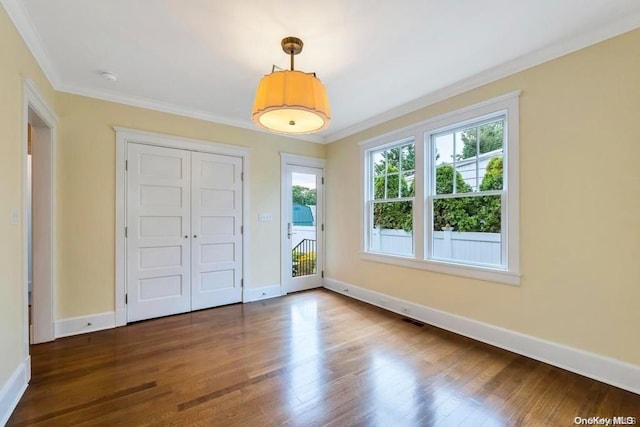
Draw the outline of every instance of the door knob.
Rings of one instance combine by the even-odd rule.
[[[194,238],[197,238],[197,235],[193,235]]]
[[[297,233],[292,232],[292,228],[291,223],[288,223],[287,229],[287,233],[288,239],[291,239],[291,236]]]

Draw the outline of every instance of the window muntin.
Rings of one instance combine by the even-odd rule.
[[[371,172],[369,179],[369,204],[370,226],[368,232],[369,251],[373,252],[404,256],[414,256],[413,219],[415,188],[415,146],[413,140],[405,140],[392,147],[369,152],[369,168]]]

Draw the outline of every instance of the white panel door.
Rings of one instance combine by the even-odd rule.
[[[191,306],[193,310],[240,302],[242,298],[242,237],[241,233],[242,221],[242,159],[238,157],[192,152],[192,283]]]
[[[191,186],[190,155],[189,151],[129,143],[127,149],[128,166],[127,179],[127,288],[128,303],[127,316],[129,322],[184,312],[191,311],[191,285],[190,270],[191,262],[190,197]]]

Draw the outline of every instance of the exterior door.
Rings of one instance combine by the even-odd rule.
[[[192,279],[191,306],[192,310],[200,309],[242,301],[242,159],[237,157],[194,152],[191,154],[192,164]]]
[[[283,223],[284,227],[282,239],[283,251],[282,257],[283,261],[282,268],[283,288],[286,293],[314,288],[322,286],[323,266],[323,233],[324,229],[323,208],[323,169],[292,164],[286,164],[283,176],[283,192],[284,208],[282,214],[284,219]]]
[[[181,150],[130,143],[127,148],[128,167],[127,178],[127,298],[128,302],[127,321],[134,321],[189,311],[191,307],[191,222],[190,209],[191,187],[190,152]]]

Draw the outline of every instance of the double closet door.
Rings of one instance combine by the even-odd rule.
[[[127,320],[130,322],[238,302],[242,299],[242,158],[236,157],[132,143],[127,144]]]

